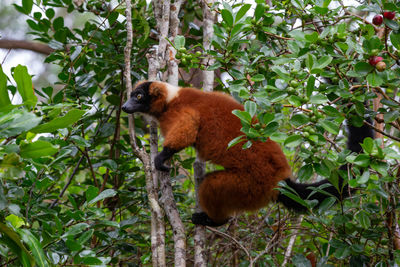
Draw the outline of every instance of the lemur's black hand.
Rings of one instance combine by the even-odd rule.
[[[164,160],[160,152],[155,158],[155,160],[154,161],[156,170],[161,171],[168,172],[170,169],[171,168],[165,165],[164,164]]]
[[[154,160],[155,164],[155,168],[160,171],[164,171],[166,172],[170,170],[171,168],[167,166],[164,165],[164,162],[172,157],[174,153],[178,152],[168,147],[164,147],[162,151],[156,156]]]

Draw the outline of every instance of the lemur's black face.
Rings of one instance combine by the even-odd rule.
[[[141,112],[145,113],[149,111],[150,109],[151,101],[151,97],[149,93],[149,87],[151,83],[152,82],[145,82],[136,87],[136,89],[131,93],[130,97],[122,107],[123,111],[130,114],[136,112]]]

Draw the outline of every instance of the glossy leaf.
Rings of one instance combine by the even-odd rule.
[[[89,205],[93,204],[104,199],[112,197],[116,195],[117,193],[118,192],[112,189],[107,189],[103,191],[102,191],[98,196],[88,202]]]
[[[14,70],[14,74],[13,76],[17,85],[18,92],[19,92],[22,98],[24,103],[27,107],[31,108],[35,107],[35,106],[37,102],[37,98],[34,92],[33,88],[32,79],[30,75],[29,76],[27,68],[26,66],[18,65]]]
[[[25,158],[30,158],[35,159],[43,157],[50,156],[54,154],[58,151],[58,148],[50,143],[46,141],[40,140],[34,142],[26,144],[21,145],[20,150],[20,155]]]
[[[64,116],[56,118],[49,122],[39,125],[31,130],[31,132],[36,133],[50,133],[55,131],[58,129],[60,129],[68,127],[76,122],[82,117],[85,112],[84,110],[74,109],[73,109],[68,112]]]
[[[4,73],[1,66],[0,67],[0,107],[5,107],[12,104],[9,98],[9,95],[7,87],[7,77]]]
[[[0,113],[0,137],[7,137],[16,136],[31,129],[35,127],[40,123],[41,119],[35,115],[24,110],[14,110],[8,114]]]
[[[21,235],[23,241],[28,245],[37,265],[45,267],[50,266],[43,250],[42,246],[37,238],[27,229],[19,229],[18,231]]]

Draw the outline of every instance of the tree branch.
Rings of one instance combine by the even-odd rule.
[[[50,47],[46,44],[39,43],[31,41],[21,40],[17,40],[3,39],[1,40],[0,41],[0,49],[21,49],[28,50],[46,55],[48,55],[55,51],[54,49]]]

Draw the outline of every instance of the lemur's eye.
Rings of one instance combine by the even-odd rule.
[[[139,94],[135,97],[139,100],[142,98],[142,94]]]

